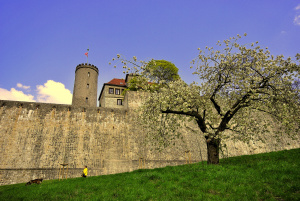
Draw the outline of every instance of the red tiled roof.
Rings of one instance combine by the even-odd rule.
[[[107,84],[115,85],[122,86],[126,86],[125,80],[123,79],[113,78],[115,79],[113,79],[107,83],[104,84]]]

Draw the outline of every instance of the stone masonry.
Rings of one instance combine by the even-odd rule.
[[[89,172],[88,176],[111,174],[131,171],[141,168],[154,168],[198,162],[206,159],[207,152],[205,139],[195,123],[191,122],[186,129],[182,129],[183,140],[176,140],[175,145],[167,148],[160,152],[155,150],[145,138],[145,133],[136,120],[136,113],[134,109],[140,106],[145,95],[141,92],[127,91],[121,108],[96,107],[97,97],[98,67],[90,64],[81,64],[76,66],[72,105],[51,104],[0,100],[0,185],[19,183],[24,183],[36,178],[53,179],[58,179],[60,164],[68,164],[67,178],[80,177],[84,165],[88,166]],[[293,140],[283,135],[279,140],[272,138],[270,133],[259,137],[264,139],[265,143],[253,140],[249,144],[231,141],[224,141],[228,148],[224,151],[225,157],[274,151],[278,150],[300,148],[300,137]]]
[[[98,74],[98,68],[95,66],[90,64],[84,63],[86,64],[80,64],[76,67],[75,74],[75,79],[73,92],[72,105],[76,106],[95,107],[97,106],[97,96]]]
[[[141,128],[135,124],[134,118],[135,114],[132,109],[139,104],[140,92],[128,92],[125,97],[128,101],[125,109],[114,109],[91,107],[86,108],[77,106],[41,103],[36,103],[0,100],[0,149],[1,153],[0,164],[0,185],[26,182],[34,178],[58,179],[59,163],[69,163],[68,177],[79,177],[85,164],[89,169],[89,176],[101,175],[132,171],[141,168],[156,168],[171,165],[178,165],[190,162],[198,162],[206,159],[206,145],[203,137],[195,124],[190,125],[191,129],[197,131],[196,134],[186,129],[183,133],[185,143],[179,140],[174,147],[170,147],[160,152],[152,150],[153,148],[145,142],[144,134]],[[266,143],[252,142],[248,145],[241,142],[227,142],[228,148],[226,156],[232,156],[250,154],[286,149],[299,148],[300,140],[292,140],[283,136],[279,143],[275,143],[275,139],[266,137]]]

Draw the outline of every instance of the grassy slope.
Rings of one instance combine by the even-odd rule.
[[[0,186],[0,200],[105,200],[300,200],[300,149],[247,156],[235,157],[221,160],[220,165],[214,166],[208,166],[202,163],[154,169],[152,170],[145,169],[127,173],[84,178],[69,179],[64,181],[52,180],[45,181],[40,185],[25,186],[25,184],[20,184]]]

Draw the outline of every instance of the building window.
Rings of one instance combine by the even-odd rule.
[[[88,72],[88,77],[90,77],[90,72]]]
[[[124,90],[125,89],[121,89],[121,93],[123,94]]]
[[[120,95],[120,89],[115,89],[115,93],[116,95]]]
[[[89,84],[87,84],[87,89],[89,89]]]
[[[86,97],[86,103],[88,103],[88,97]]]
[[[117,105],[122,105],[122,99],[117,99]]]
[[[109,94],[114,94],[114,88],[109,88]]]

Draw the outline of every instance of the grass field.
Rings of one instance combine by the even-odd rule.
[[[109,200],[223,200],[300,200],[300,149],[291,150],[223,159],[220,161],[220,165],[208,165],[201,163],[171,167],[160,168],[150,170],[146,169],[142,169],[127,173],[99,176],[84,178],[77,178],[60,181],[56,180],[46,180],[42,184],[27,186],[23,183],[14,185],[0,186],[0,200]]]

